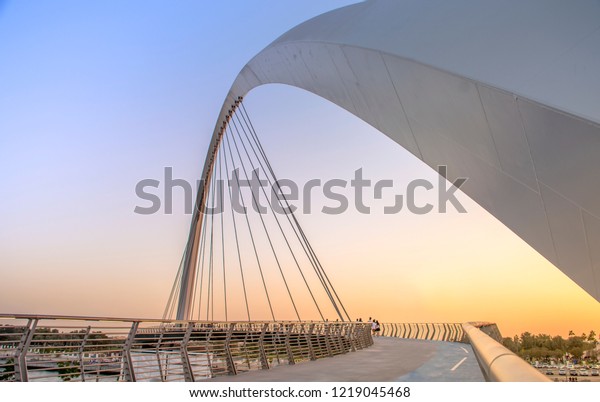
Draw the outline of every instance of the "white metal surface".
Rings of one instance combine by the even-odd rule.
[[[470,177],[462,189],[470,196],[595,298],[600,301],[600,77],[600,1],[493,0],[372,0],[329,12],[306,22],[287,32],[253,58],[240,73],[227,97],[215,131],[217,133],[227,111],[236,99],[257,86],[269,83],[284,83],[308,90],[337,104],[374,126],[431,166],[449,165],[449,178]]]

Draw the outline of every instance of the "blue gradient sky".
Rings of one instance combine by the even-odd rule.
[[[304,20],[353,1],[105,1],[0,1],[0,179],[3,185],[0,200],[0,312],[13,312],[160,317],[187,237],[189,219],[180,204],[172,215],[139,216],[132,211],[140,203],[134,194],[135,183],[144,178],[161,178],[164,166],[172,166],[175,176],[193,181],[199,177],[208,143],[225,94],[244,63],[279,35]],[[580,332],[599,327],[600,306],[537,253],[463,195],[468,214],[414,216],[406,212],[394,217],[351,213],[333,217],[314,214],[300,218],[354,316],[378,315],[381,321],[497,321],[508,335],[524,330],[566,334],[570,328]],[[436,176],[414,157],[363,122],[323,100],[299,90],[283,86],[265,86],[250,93],[246,103],[278,174],[301,182],[314,177],[351,179],[354,170],[361,167],[374,179],[389,178],[404,182],[421,177],[436,181]]]

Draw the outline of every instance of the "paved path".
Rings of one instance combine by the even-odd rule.
[[[485,381],[472,349],[470,345],[457,343],[426,341],[422,341],[436,344],[436,353],[424,364],[417,369],[400,377],[399,381],[415,382],[426,381]]]
[[[310,362],[304,362],[293,365],[279,366],[269,370],[253,371],[234,376],[218,377],[206,381],[231,382],[250,382],[259,381],[263,382],[356,381],[484,381],[470,345],[458,343],[412,340],[380,337],[375,339],[375,344],[369,348],[356,352]]]

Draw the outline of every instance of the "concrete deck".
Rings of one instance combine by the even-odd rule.
[[[327,382],[380,381],[386,382],[393,381],[484,381],[471,347],[466,344],[378,337],[372,347],[356,352],[310,362],[304,362],[293,365],[279,366],[269,370],[253,371],[234,376],[218,377],[206,381],[227,382],[300,382],[323,381]]]

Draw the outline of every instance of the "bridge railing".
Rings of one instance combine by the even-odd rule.
[[[0,315],[0,381],[195,381],[225,375],[235,375],[246,371],[268,369],[276,366],[338,355],[365,348],[373,344],[369,325],[365,323],[349,322],[212,322],[105,318],[100,317],[33,316],[29,315]]]
[[[452,342],[467,342],[463,328],[460,323],[382,323],[380,326],[380,336],[401,338],[406,339],[429,340]]]
[[[545,382],[550,381],[550,379],[505,347],[499,342],[500,334],[495,324],[485,323],[467,323],[462,324],[467,338],[472,347],[482,372],[487,381],[516,382],[514,381],[537,382]]]
[[[462,323],[388,323],[380,324],[382,336],[410,339],[468,343],[471,345],[484,377],[488,381],[550,381],[548,378],[501,344],[502,338],[497,326],[492,323],[480,322]]]

